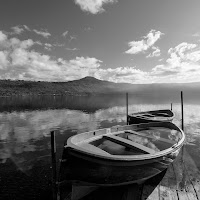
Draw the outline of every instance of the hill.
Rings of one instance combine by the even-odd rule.
[[[0,96],[25,95],[77,95],[84,96],[88,95],[109,94],[118,94],[127,92],[139,95],[144,95],[148,94],[157,95],[170,95],[181,91],[182,90],[188,93],[195,94],[200,93],[200,83],[176,83],[168,84],[164,83],[160,84],[135,84],[121,83],[117,83],[106,81],[99,80],[93,77],[86,77],[81,79],[72,81],[64,82],[38,82],[18,80],[17,81],[9,80],[0,80]]]

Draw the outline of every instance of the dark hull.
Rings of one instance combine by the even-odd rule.
[[[160,121],[148,119],[143,119],[139,117],[135,116],[130,116],[129,114],[128,119],[128,123],[130,124],[134,124],[147,123],[154,122],[158,122]]]
[[[131,161],[110,160],[101,158],[94,157],[75,150],[70,148],[66,148],[63,153],[62,163],[60,169],[60,181],[66,181],[72,183],[78,183],[87,185],[110,186],[125,185],[135,183],[140,183],[158,174],[166,169],[173,161],[179,153],[180,148],[176,148],[173,153],[167,155],[152,159]]]
[[[141,113],[136,113],[129,115],[128,116],[128,123],[131,124],[149,123],[152,122],[172,122],[173,118],[174,118],[174,114],[169,110],[155,110],[153,111],[141,112]],[[148,116],[148,114],[152,114],[158,117],[162,113],[167,113],[165,114],[170,116],[162,117],[164,118],[158,120],[158,119],[146,116],[147,117],[141,116],[141,115],[142,112],[145,115],[145,112]]]

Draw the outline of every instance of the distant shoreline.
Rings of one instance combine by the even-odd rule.
[[[86,77],[79,80],[70,81],[66,82],[43,82],[39,81],[37,82],[33,81],[15,80],[0,80],[0,97],[5,97],[28,96],[85,96],[108,95],[118,95],[125,94],[127,91],[129,94],[142,95],[165,95],[163,96],[178,94],[183,91],[192,95],[196,95],[200,94],[200,82],[192,83],[174,83],[168,84],[170,83],[150,84],[139,84],[117,83],[99,80],[92,77]]]

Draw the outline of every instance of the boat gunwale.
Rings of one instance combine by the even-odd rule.
[[[182,136],[180,140],[170,147],[164,150],[157,152],[154,154],[133,155],[111,155],[113,154],[108,155],[104,155],[100,153],[95,153],[79,146],[77,144],[79,143],[74,144],[72,140],[78,136],[78,135],[82,135],[95,131],[92,131],[81,133],[77,135],[71,136],[67,141],[67,145],[64,146],[64,148],[71,148],[75,151],[81,152],[90,156],[101,158],[109,160],[128,161],[137,161],[150,159],[154,159],[160,157],[165,156],[174,152],[181,148],[184,143],[185,139],[185,135],[183,131],[173,123],[171,122],[152,122],[148,123],[145,123],[134,125],[117,126],[120,127],[139,127],[144,128],[146,125],[146,129],[149,125],[150,128],[152,124],[152,127],[162,127],[162,125],[165,125],[166,128],[171,128],[166,126],[168,125],[173,126],[175,130],[177,130],[181,133],[181,137]],[[90,137],[88,140],[83,140],[87,142],[88,142],[96,140],[101,138],[105,135],[116,135],[116,132],[112,132],[110,133],[106,133],[101,135],[95,136]],[[103,130],[108,130],[108,128],[103,128],[105,129],[98,129],[98,131]],[[118,134],[121,131],[117,131]]]

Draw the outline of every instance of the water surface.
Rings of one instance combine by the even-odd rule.
[[[6,199],[38,199],[50,197],[51,193],[46,191],[50,190],[51,181],[50,133],[49,131],[56,130],[57,158],[57,164],[62,152],[63,144],[69,136],[82,132],[109,127],[116,125],[122,125],[126,124],[126,102],[125,95],[119,96],[71,97],[64,97],[36,96],[32,97],[26,96],[22,97],[0,98],[0,189],[0,195]],[[198,99],[192,99],[189,97],[185,97],[184,106],[184,124],[187,137],[187,141],[185,146],[187,151],[187,160],[192,160],[192,167],[199,172],[200,168],[200,100],[198,104]],[[171,107],[171,102],[173,102],[173,110],[176,116],[174,122],[181,127],[181,109],[179,95],[167,99],[157,96],[133,96],[129,98],[129,113],[134,112],[158,109],[167,109]]]

